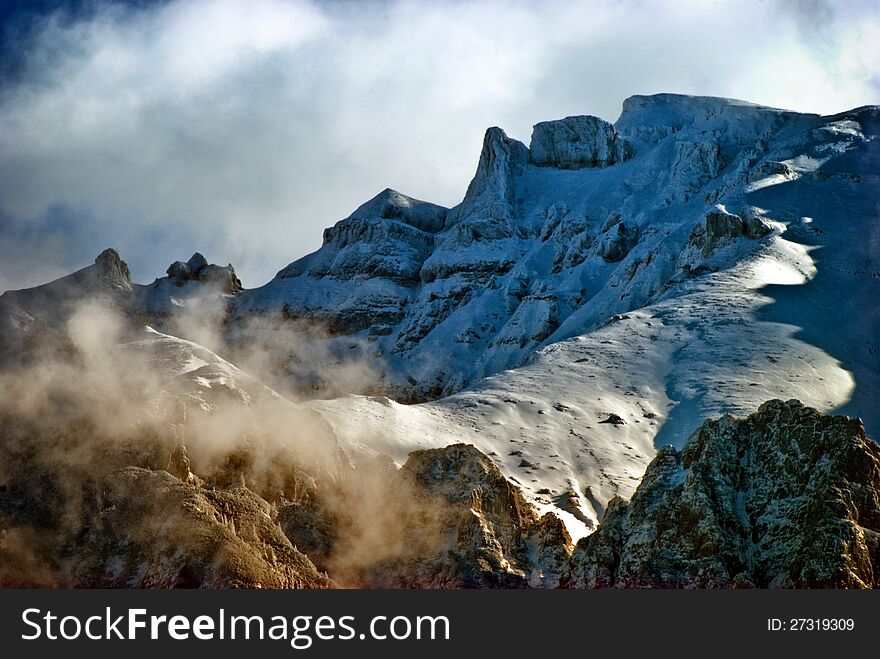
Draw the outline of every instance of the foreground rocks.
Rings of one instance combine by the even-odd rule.
[[[100,442],[88,426],[70,427],[48,440],[42,449],[29,444],[27,434],[14,431],[4,432],[4,446],[0,456],[0,587],[268,588],[326,588],[334,585],[284,534],[278,524],[276,507],[242,483],[248,480],[241,469],[236,474],[237,485],[224,485],[218,472],[209,483],[193,473],[183,445],[146,433],[131,443]]]
[[[774,400],[746,418],[723,417],[705,422],[681,450],[661,448],[631,501],[612,500],[599,529],[574,547],[562,521],[552,513],[542,515],[484,453],[465,443],[412,453],[402,469],[383,459],[357,465],[331,479],[316,479],[275,456],[272,478],[261,477],[253,468],[256,447],[232,453],[213,471],[195,464],[176,440],[146,434],[129,444],[116,441],[76,446],[88,427],[70,427],[41,447],[27,443],[27,433],[6,423],[0,470],[0,585],[21,587],[176,587],[321,588],[334,586],[399,588],[814,587],[876,588],[880,563],[880,449],[866,437],[860,420],[826,416],[795,401]]]
[[[520,488],[504,477],[493,461],[470,444],[454,444],[444,448],[413,452],[400,470],[389,463],[362,464],[340,491],[319,493],[315,500],[284,507],[280,515],[285,532],[320,566],[344,586],[376,588],[516,588],[557,586],[571,550],[571,540],[561,520],[551,512],[541,516],[533,505],[526,500]],[[347,506],[333,505],[341,498]]]
[[[562,585],[571,588],[637,587],[781,587],[868,588],[880,586],[880,448],[866,437],[859,419],[825,416],[795,400],[784,402],[776,400],[763,404],[757,412],[741,420],[728,416],[705,422],[680,452],[668,447],[660,450],[631,501],[613,500],[598,531],[578,543]]]

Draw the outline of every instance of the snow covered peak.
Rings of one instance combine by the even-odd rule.
[[[125,295],[131,292],[132,286],[130,271],[127,264],[120,257],[116,249],[108,248],[99,254],[93,264],[49,283],[28,289],[7,292],[1,297],[26,307],[33,307],[39,311],[44,311],[53,306],[80,302],[89,297],[105,295]]]
[[[717,113],[732,112],[760,114],[760,113],[789,114],[793,115],[802,113],[771,107],[731,98],[664,93],[649,95],[633,95],[623,101],[621,114],[615,126],[623,120],[627,121],[648,119],[653,122],[666,121],[677,119],[693,118],[702,113],[712,112]]]
[[[426,232],[433,233],[442,229],[446,217],[447,209],[442,206],[412,198],[390,188],[387,188],[376,196],[356,209],[347,219],[379,219],[398,220]]]
[[[786,126],[806,127],[817,119],[818,115],[800,113],[753,104],[733,99],[673,94],[659,94],[647,96],[632,96],[624,101],[621,114],[614,126],[620,133],[637,142],[655,143],[686,128],[710,133],[722,143],[753,144],[758,140],[766,139]]]

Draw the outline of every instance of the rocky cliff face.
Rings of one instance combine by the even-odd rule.
[[[388,562],[371,569],[369,579],[372,585],[414,587],[501,587],[555,586],[570,550],[570,539],[561,521],[551,513],[539,516],[534,506],[526,501],[520,489],[504,477],[492,460],[468,444],[455,444],[445,448],[413,452],[403,467],[400,476],[413,492],[419,508],[438,511],[431,531],[440,541],[421,555]],[[404,532],[414,535],[424,533],[415,525]]]
[[[127,428],[114,438],[106,438],[86,420],[57,427],[52,434],[23,422],[14,415],[2,414],[3,424],[15,424],[5,431],[0,456],[0,587],[294,588],[328,588],[334,583],[293,546],[278,525],[277,507],[252,490],[261,489],[265,497],[272,491],[242,456],[260,452],[239,447],[229,451],[223,469],[212,469],[189,460],[185,445],[169,426],[166,436],[145,429],[135,435]],[[277,474],[287,473],[290,484],[296,479],[296,465],[279,463]]]
[[[570,588],[639,587],[805,587],[877,588],[880,563],[880,448],[866,437],[859,419],[825,416],[795,400],[784,402],[776,400],[765,403],[756,413],[741,419],[728,416],[705,422],[679,452],[671,447],[661,449],[630,502],[619,499],[612,502],[598,531],[578,543],[563,583]]]

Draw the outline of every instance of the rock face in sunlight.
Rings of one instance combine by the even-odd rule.
[[[880,447],[866,437],[860,419],[826,416],[793,400],[766,402],[757,412],[741,420],[728,416],[704,422],[679,452],[670,447],[659,450],[631,501],[613,500],[598,531],[578,543],[563,585],[573,588],[642,587],[738,587],[877,588],[880,565]]]
[[[440,449],[418,451],[411,454],[398,475],[411,493],[411,507],[399,527],[406,545],[419,547],[426,525],[417,523],[419,518],[430,519],[430,533],[437,539],[417,553],[385,561],[364,568],[361,577],[367,585],[374,587],[461,588],[495,587],[514,588],[555,586],[566,563],[572,542],[559,518],[551,513],[540,516],[533,505],[526,501],[520,488],[506,479],[491,459],[470,445],[456,444]]]
[[[185,445],[173,439],[173,426],[167,439],[146,431],[128,440],[118,438],[99,440],[100,432],[88,425],[67,424],[50,438],[33,427],[30,435],[19,421],[16,430],[7,432],[0,456],[0,539],[0,585],[21,587],[274,588],[327,588],[334,583],[291,543],[278,526],[276,507],[244,485],[271,492],[238,450],[228,452],[223,469],[201,469],[188,459]],[[292,482],[297,476],[297,465],[280,463],[277,470]],[[4,424],[16,420],[4,415]]]
[[[166,472],[129,467],[111,476],[103,485],[99,504],[103,509],[90,511],[95,517],[94,526],[87,529],[69,569],[66,585],[82,587],[211,588],[326,588],[332,585],[330,579],[319,573],[308,558],[294,548],[272,517],[270,504],[244,487],[225,489],[203,488],[183,482]]]

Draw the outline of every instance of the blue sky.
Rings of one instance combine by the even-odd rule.
[[[575,114],[595,114],[614,121],[626,96],[639,93],[675,92],[727,96],[803,111],[830,113],[880,101],[880,13],[873,2],[720,0],[715,2],[526,2],[518,0],[466,2],[255,0],[178,0],[139,2],[33,0],[0,6],[0,290],[37,284],[87,264],[106,246],[117,246],[139,282],[149,282],[173,262],[199,250],[214,262],[233,262],[247,286],[261,285],[284,265],[319,246],[322,230],[386,187],[446,205],[458,203],[473,172],[485,127],[499,125],[526,142],[534,122]]]

